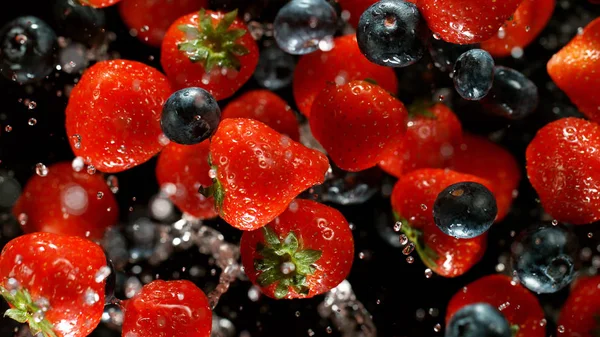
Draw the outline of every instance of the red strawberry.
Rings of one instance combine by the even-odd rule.
[[[78,0],[78,3],[80,3],[83,5],[90,6],[96,8],[102,8],[106,7],[111,6],[117,3],[122,0]]]
[[[407,125],[407,132],[398,148],[386,154],[378,164],[384,171],[396,177],[416,169],[425,168],[442,168],[448,166],[452,154],[458,147],[462,138],[462,128],[460,122],[454,113],[445,104],[439,103],[429,107],[420,104],[409,108],[409,117]]]
[[[406,129],[407,111],[401,102],[379,86],[363,81],[352,81],[348,83],[338,86],[330,84],[316,97],[312,107],[311,116],[309,120],[312,133],[315,138],[323,147],[336,165],[345,171],[359,171],[375,166],[383,157],[386,153],[398,147],[402,140]]]
[[[173,86],[177,90],[189,87],[200,87],[208,91],[218,100],[227,98],[234,94],[251,76],[257,66],[259,53],[258,47],[243,21],[237,18],[237,10],[228,13],[216,12],[202,9],[199,14],[194,13],[181,17],[171,25],[164,38],[161,50],[161,64]]]
[[[448,170],[434,169],[419,169],[402,176],[395,185],[391,197],[392,207],[396,216],[403,224],[401,229],[414,244],[416,249],[424,264],[438,274],[445,277],[455,277],[463,274],[479,261],[485,252],[487,235],[485,234],[472,239],[459,239],[446,235],[435,225],[432,212],[434,203],[439,193],[448,186],[460,182],[477,182],[490,188],[491,183],[478,177]]]
[[[504,0],[500,1],[494,0],[417,0],[417,5],[421,13],[426,20],[429,27],[437,36],[447,42],[458,44],[470,44],[482,42],[487,40],[494,36],[505,21],[511,17],[523,0]]]
[[[12,211],[14,215],[19,221],[24,231],[28,233],[39,231],[101,239],[106,228],[117,223],[119,211],[116,200],[101,175],[91,175],[85,172],[74,172],[71,162],[63,162],[49,166],[47,175],[43,177],[36,175],[30,178]]]
[[[308,148],[279,133],[262,123],[251,119],[236,118],[222,120],[219,127],[211,140],[210,151],[213,169],[217,171],[213,185],[208,192],[214,195],[217,208],[221,217],[231,225],[242,230],[255,230],[267,224],[284,211],[292,200],[304,190],[314,185],[322,183],[329,168],[329,162],[322,153]]]
[[[327,292],[343,281],[350,272],[354,255],[354,243],[349,224],[341,213],[335,209],[311,200],[295,199],[289,207],[272,222],[259,230],[244,232],[241,239],[240,250],[244,269],[251,282],[261,287],[263,293],[269,297],[278,299],[309,298]]]
[[[348,21],[352,26],[356,28],[358,24],[360,17],[365,10],[378,1],[379,0],[338,0],[338,2],[344,11],[348,12],[349,16]],[[417,0],[406,0],[406,2],[416,3]]]
[[[600,18],[597,18],[585,27],[582,33],[576,36],[556,54],[551,58],[547,65],[548,73],[558,87],[566,93],[579,110],[592,120],[596,122],[600,122],[600,96],[597,92],[597,88],[600,87],[600,55]]]
[[[536,297],[525,288],[519,284],[512,281],[510,277],[498,274],[483,277],[469,284],[457,292],[450,301],[447,308],[446,317],[446,322],[448,322],[454,313],[467,305],[477,303],[487,303],[501,311],[515,332],[513,337],[546,337],[544,323],[544,313],[538,302]]]
[[[548,124],[539,130],[532,142],[528,145],[526,153],[526,168],[530,182],[538,194],[542,205],[547,212],[559,221],[574,224],[585,224],[600,220],[600,158],[596,155],[600,146],[600,128],[598,124],[577,118],[563,118]]]
[[[208,0],[122,0],[119,5],[119,11],[122,19],[129,29],[134,29],[139,40],[146,43],[151,46],[160,48],[164,37],[168,29],[175,20],[182,16],[198,10],[198,9],[207,7]]]
[[[502,29],[490,39],[481,43],[481,48],[489,52],[492,56],[499,57],[509,56],[514,48],[524,48],[534,41],[548,23],[554,10],[556,0],[524,0],[517,9],[512,18],[505,22]]]
[[[105,290],[106,278],[110,272],[105,255],[101,247],[91,241],[75,236],[66,236],[50,233],[32,233],[15,238],[4,247],[0,256],[0,293],[11,307],[5,314],[18,322],[29,323],[33,336],[40,332],[46,337],[86,337],[93,331],[100,321],[105,303]]]
[[[181,337],[210,337],[212,327],[212,312],[207,298],[203,291],[191,282],[186,280],[168,281],[157,280],[145,285],[137,295],[124,303],[124,316],[122,330],[122,336],[158,336]]]
[[[87,70],[72,91],[66,110],[66,129],[74,154],[83,157],[85,162],[104,172],[120,172],[143,163],[159,152],[163,146],[159,140],[161,133],[160,118],[163,104],[172,92],[167,78],[155,69],[139,62],[123,60],[100,61]]]
[[[353,34],[340,37],[334,39],[334,48],[328,52],[318,51],[302,56],[295,68],[293,80],[293,92],[296,103],[301,113],[308,117],[310,116],[312,104],[317,95],[325,88],[328,82],[333,82],[339,85],[347,83],[353,80],[360,80],[371,79],[378,83],[382,88],[394,94],[398,91],[398,83],[394,71],[390,68],[380,66],[370,62],[359,50],[356,36]]]
[[[254,119],[263,123],[280,133],[286,135],[295,141],[299,141],[299,126],[295,115],[290,106],[281,98],[272,92],[267,90],[253,90],[245,93],[228,104],[222,112],[221,118],[249,118]]]
[[[173,202],[180,210],[200,219],[209,219],[218,216],[214,207],[214,199],[204,197],[198,190],[203,186],[208,187],[212,185],[212,180],[209,175],[210,167],[208,160],[210,142],[207,140],[195,145],[182,145],[172,142],[166,146],[159,156],[156,169],[156,174],[158,182],[164,190],[168,190],[168,184],[172,184],[175,189],[174,193],[169,195],[170,198]]]
[[[557,333],[558,336],[571,337],[594,337],[600,335],[600,276],[594,276],[581,279],[575,283],[567,300],[563,306],[557,325],[565,330],[561,333]]]

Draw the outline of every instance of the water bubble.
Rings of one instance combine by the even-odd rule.
[[[428,269],[425,269],[424,273],[425,277],[429,279],[430,278],[432,277],[433,273],[431,269],[427,268]]]
[[[5,131],[7,132],[11,132],[12,130],[12,126],[8,125],[5,126]]]
[[[88,165],[87,170],[86,170],[88,174],[92,175],[96,173],[96,168],[92,165]]]
[[[438,324],[434,324],[436,325],[433,327],[433,329],[435,332],[440,332],[441,330],[441,326],[438,322]]]
[[[401,245],[406,245],[408,242],[408,238],[405,234],[401,234],[399,237],[399,241]]]
[[[36,108],[37,107],[37,103],[34,101],[30,101],[28,105],[27,105],[29,110],[32,110]]]
[[[555,220],[551,220],[553,221],[551,222],[553,226],[557,226],[559,222],[557,221],[559,220],[553,219]]]
[[[565,327],[563,325],[559,325],[557,328],[557,331],[561,334],[565,332]]]
[[[104,195],[104,193],[100,191],[98,191],[97,194],[97,199],[102,199]]]
[[[427,206],[425,204],[421,204],[420,206],[423,211],[426,211],[427,210]]]
[[[83,169],[85,165],[82,157],[77,157],[73,159],[72,163],[72,167],[75,172],[81,172]]]
[[[404,255],[408,255],[412,253],[413,252],[415,247],[414,244],[414,243],[410,242],[402,251]]]
[[[49,171],[47,167],[42,163],[37,163],[35,169],[37,175],[41,177],[45,177],[48,175]]]
[[[402,223],[401,221],[397,221],[394,225],[393,229],[394,229],[395,232],[397,232],[401,231],[402,227]]]
[[[412,264],[414,261],[414,257],[410,256],[406,256],[408,257],[406,259],[407,263]]]
[[[33,126],[37,124],[37,120],[34,118],[30,118],[28,121],[28,125],[31,126]]]
[[[95,281],[96,283],[100,283],[104,281],[111,273],[111,271],[110,267],[106,266],[102,266],[95,275]]]
[[[259,288],[255,286],[252,286],[248,291],[248,297],[252,302],[256,302],[260,299],[260,295],[261,293]]]
[[[100,298],[98,294],[95,291],[90,288],[89,288],[85,291],[84,296],[84,303],[88,305],[93,305],[98,302]]]

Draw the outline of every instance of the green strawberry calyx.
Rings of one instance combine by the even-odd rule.
[[[57,337],[57,334],[53,330],[53,326],[48,320],[44,318],[44,310],[33,301],[30,294],[26,289],[22,288],[15,290],[8,290],[1,286],[0,287],[0,294],[9,304],[12,307],[6,311],[4,315],[20,323],[28,323],[32,334],[34,336],[40,333],[45,337]]]
[[[302,249],[295,233],[291,230],[283,240],[267,225],[261,228],[264,236],[264,241],[257,244],[256,251],[262,257],[254,259],[254,266],[256,270],[261,272],[257,279],[257,283],[263,288],[277,283],[274,294],[277,299],[282,299],[288,295],[290,288],[300,295],[308,295],[310,290],[307,284],[307,277],[315,273],[317,269],[315,263],[322,257],[322,251],[310,249]]]
[[[206,10],[202,9],[199,11],[198,26],[188,24],[180,25],[176,27],[186,35],[186,39],[178,44],[178,49],[186,54],[190,61],[202,64],[206,72],[210,72],[214,67],[238,69],[242,66],[238,57],[246,55],[250,53],[249,49],[235,42],[247,33],[247,29],[230,29],[230,27],[236,19],[238,13],[237,9],[225,14],[215,27],[213,24],[211,16],[206,14]]]
[[[408,114],[411,119],[418,117],[422,117],[430,119],[437,119],[437,116],[430,109],[435,105],[431,101],[424,99],[419,99],[412,103],[408,108]]]
[[[221,213],[223,202],[225,196],[225,192],[222,185],[218,179],[216,174],[217,172],[217,166],[213,165],[210,153],[208,157],[208,162],[211,169],[214,173],[214,178],[212,178],[213,184],[207,187],[201,185],[198,192],[207,198],[213,197],[215,202],[215,207],[219,213]]]
[[[518,334],[520,328],[519,325],[515,324],[512,324],[510,327],[511,331],[511,335],[512,337],[516,337]]]
[[[414,245],[417,253],[425,265],[433,271],[436,271],[438,267],[436,262],[439,256],[432,248],[425,244],[422,231],[412,227],[409,221],[398,214],[394,211],[394,216],[397,221],[402,223],[401,230],[406,236]]]

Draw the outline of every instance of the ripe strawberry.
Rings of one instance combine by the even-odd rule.
[[[265,295],[277,299],[309,298],[327,292],[343,281],[350,272],[354,255],[354,244],[351,230],[344,216],[335,209],[311,200],[296,199],[290,203],[289,207],[272,222],[258,230],[244,232],[241,239],[240,248],[242,263],[250,281],[260,287]]]
[[[495,34],[505,21],[511,17],[523,0],[505,0],[501,1],[493,0],[417,0],[417,5],[431,30],[444,41],[457,44],[470,44],[482,42],[488,40]]]
[[[524,48],[534,41],[548,23],[554,10],[556,0],[524,0],[517,9],[512,18],[505,22],[501,31],[488,40],[481,43],[481,48],[489,52],[492,56],[499,57],[509,56],[514,48]]]
[[[43,177],[36,175],[31,177],[27,183],[21,195],[14,206],[12,211],[26,233],[36,232],[40,231],[98,239],[102,238],[106,228],[117,223],[119,212],[117,202],[100,174],[92,175],[85,172],[74,172],[71,162],[63,162],[49,166],[47,175]]]
[[[117,4],[117,3],[122,0],[79,0],[77,1],[83,5],[88,6],[90,6],[96,8],[102,8],[110,6]]]
[[[211,141],[210,154],[213,168],[217,174],[210,189],[203,192],[214,195],[216,206],[220,216],[231,225],[242,230],[255,230],[270,222],[287,208],[289,203],[300,193],[311,186],[322,183],[329,168],[329,162],[322,153],[304,146],[279,133],[262,123],[251,119],[237,118],[223,119]]]
[[[0,293],[11,307],[4,315],[22,323],[28,322],[33,335],[41,332],[44,337],[84,337],[89,335],[100,322],[105,302],[105,290],[106,278],[110,272],[105,255],[101,247],[91,241],[75,236],[68,236],[50,233],[32,233],[15,238],[4,247],[0,256]]]
[[[558,322],[558,326],[562,326],[565,332],[557,335],[567,337],[592,337],[600,335],[600,276],[594,276],[592,277],[582,278],[575,283],[567,300],[563,306]]]
[[[462,139],[462,128],[460,122],[452,110],[442,103],[429,106],[419,104],[409,108],[409,117],[407,125],[407,131],[399,147],[393,151],[387,153],[379,163],[379,167],[388,173],[396,177],[416,169],[425,168],[440,168],[447,167],[453,153],[458,147]]]
[[[600,18],[597,18],[585,27],[582,33],[577,35],[565,46],[556,54],[551,58],[547,65],[548,72],[550,76],[559,88],[565,92],[580,111],[593,121],[600,122],[600,95],[597,94],[596,88],[600,87],[600,58],[597,56],[600,52]]]
[[[445,277],[455,277],[463,274],[479,261],[485,252],[487,233],[471,239],[458,239],[445,234],[435,225],[432,212],[434,203],[439,193],[447,187],[457,182],[474,182],[479,183],[491,189],[491,182],[478,177],[448,170],[434,169],[419,169],[402,176],[395,185],[391,197],[392,208],[398,220],[402,222],[402,231],[414,244],[418,254],[426,266],[438,274]]]
[[[139,62],[123,60],[100,61],[87,70],[72,91],[66,110],[66,130],[75,155],[82,157],[85,162],[104,172],[120,172],[143,163],[159,152],[163,146],[159,140],[161,134],[160,119],[163,104],[172,92],[167,78],[155,69]]]
[[[249,118],[254,119],[263,123],[280,133],[286,135],[295,141],[299,141],[299,127],[298,122],[290,106],[281,98],[272,92],[267,90],[253,90],[245,93],[228,104],[222,112],[221,118]]]
[[[596,123],[577,118],[563,118],[548,124],[539,130],[535,137],[527,147],[526,156],[526,168],[530,182],[538,194],[542,205],[547,212],[559,221],[574,224],[585,224],[600,220],[600,159],[596,154],[600,146],[600,126]]]
[[[301,113],[308,117],[310,116],[312,104],[317,95],[325,88],[328,82],[334,82],[340,86],[354,80],[360,80],[371,79],[378,83],[382,88],[394,94],[398,91],[398,83],[394,71],[390,68],[377,65],[367,60],[358,47],[356,36],[352,34],[335,38],[333,49],[327,52],[319,51],[302,56],[295,68],[293,79],[293,92],[296,103]]]
[[[167,145],[159,156],[156,168],[156,174],[158,182],[162,188],[168,190],[168,184],[172,184],[175,188],[174,193],[169,195],[170,199],[180,210],[200,219],[209,219],[218,216],[214,207],[214,199],[205,197],[198,191],[202,187],[208,187],[212,185],[212,180],[209,175],[210,167],[208,160],[210,142],[207,140],[195,145],[182,145],[172,142]]]
[[[406,128],[407,113],[403,104],[379,86],[363,81],[353,81],[339,86],[330,84],[317,96],[312,106],[311,116],[309,120],[312,133],[315,138],[323,147],[336,165],[345,171],[359,171],[375,166],[383,157],[386,153],[398,147],[402,141]]]
[[[122,336],[158,336],[181,337],[210,337],[212,327],[212,312],[207,298],[203,291],[191,282],[186,280],[168,281],[156,280],[144,286],[138,294],[124,303],[124,314],[122,330]]]
[[[446,319],[447,323],[454,313],[466,305],[477,303],[487,303],[497,308],[505,317],[514,330],[513,337],[546,337],[544,324],[540,322],[544,319],[544,313],[535,296],[528,291],[525,287],[517,283],[513,283],[510,277],[503,275],[497,274],[483,277],[469,284],[457,292],[450,301],[447,308]]]
[[[251,76],[255,69],[258,62],[258,47],[243,21],[237,18],[237,10],[227,13],[208,11],[202,9],[199,13],[195,13],[184,16],[175,21],[168,30],[164,38],[161,50],[161,64],[173,86],[177,90],[189,87],[200,87],[208,91],[218,100],[227,98],[234,94]]]
[[[347,11],[349,15],[348,21],[355,29],[358,25],[358,22],[364,11],[379,0],[339,0],[337,1],[343,9],[343,11]],[[418,0],[406,0],[407,2],[416,3]]]
[[[118,7],[122,19],[129,29],[134,29],[139,40],[146,43],[151,46],[159,48],[166,33],[171,24],[180,17],[195,11],[201,8],[206,8],[208,4],[208,0],[122,0]]]

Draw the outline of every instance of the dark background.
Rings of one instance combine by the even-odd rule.
[[[337,206],[354,226],[356,258],[349,279],[358,297],[372,314],[380,336],[442,336],[432,329],[437,322],[443,325],[446,303],[455,292],[468,283],[482,276],[493,273],[499,261],[506,262],[511,235],[539,221],[543,215],[533,190],[525,178],[521,184],[518,197],[511,213],[502,223],[493,226],[489,238],[489,246],[483,260],[465,275],[451,280],[436,276],[427,280],[424,275],[425,268],[414,252],[415,262],[408,264],[398,245],[396,235],[391,230],[393,223],[390,213],[389,200],[379,193],[369,201],[359,206]],[[67,101],[66,95],[57,96],[57,89],[65,93],[79,76],[56,71],[39,85],[21,86],[0,78],[0,168],[2,176],[13,176],[22,186],[35,171],[35,163],[47,164],[74,159],[64,131],[64,111]],[[487,115],[477,104],[467,104],[451,96],[445,98],[459,116],[465,129],[473,133],[487,134],[510,150],[523,165],[525,147],[539,128],[554,119],[578,114],[565,96],[550,80],[545,69],[546,61],[582,27],[600,13],[599,7],[579,1],[558,1],[552,21],[537,40],[526,51],[521,59],[497,59],[496,63],[520,70],[536,83],[540,92],[539,108],[529,117],[520,121],[509,121]],[[238,334],[247,330],[251,336],[309,336],[309,328],[318,336],[337,335],[336,330],[329,334],[326,328],[333,324],[318,317],[316,307],[324,298],[290,301],[276,301],[264,298],[257,302],[250,301],[247,294],[250,284],[238,281],[223,298],[214,313],[233,321]],[[124,233],[131,217],[130,206],[136,213],[143,212],[149,200],[158,190],[154,175],[155,159],[118,175],[120,189],[116,196],[119,201]],[[433,67],[427,56],[416,65],[397,71],[401,84],[399,96],[406,104],[418,97],[431,95],[437,89],[452,86],[447,76]],[[121,58],[137,60],[159,68],[159,51],[146,46],[130,35],[120,20],[115,7],[103,10],[107,19],[106,30],[115,33],[116,39],[110,45],[110,51],[118,53]],[[191,279],[207,292],[214,288],[217,277],[192,277],[180,268],[195,265],[209,266],[209,260],[193,249],[175,254],[168,262],[153,268],[140,263],[146,273],[170,280],[176,270],[182,278]],[[0,25],[22,15],[33,15],[44,19],[62,35],[68,37],[77,30],[59,30],[61,22],[53,12],[54,0],[4,1],[0,14]],[[284,1],[240,1],[254,20],[268,22]],[[554,318],[568,294],[568,288],[556,294],[538,296],[547,314],[549,335],[555,334]],[[596,224],[574,228],[581,248],[590,247],[595,257],[599,255],[600,232]],[[3,229],[0,233],[0,248],[18,233],[7,208],[2,211]],[[241,234],[225,224],[214,221],[209,223],[224,233],[230,242],[237,242]],[[17,324],[9,319],[0,318],[0,337],[14,335]],[[93,336],[116,336],[120,334],[101,324]],[[294,107],[290,86],[277,92]],[[588,258],[580,262],[582,272],[594,271]],[[227,9],[235,8],[235,0],[212,2],[216,8],[227,2]],[[132,263],[119,271],[120,280],[131,273]],[[259,86],[252,78],[239,93]],[[30,110],[25,103],[27,99],[36,102],[36,107]],[[36,126],[27,125],[30,118],[38,120]],[[11,132],[4,131],[7,124],[13,128]],[[0,310],[6,310],[6,304],[1,301]]]

